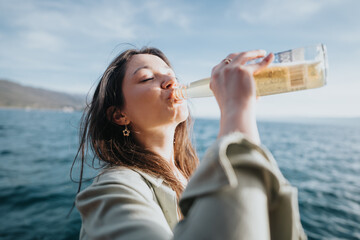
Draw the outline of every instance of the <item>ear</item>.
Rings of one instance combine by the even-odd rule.
[[[114,106],[112,106],[107,109],[107,117],[109,121],[114,123],[118,125],[127,125],[131,122],[130,121],[126,116],[126,115],[121,112],[120,109],[119,109]]]

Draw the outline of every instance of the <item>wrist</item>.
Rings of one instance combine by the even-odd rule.
[[[221,114],[220,127],[219,138],[232,132],[238,131],[242,133],[251,141],[256,144],[260,144],[260,139],[257,127],[256,118],[256,111],[254,106],[250,105],[246,107],[244,106],[240,108],[237,105],[237,108],[230,111],[222,111]]]

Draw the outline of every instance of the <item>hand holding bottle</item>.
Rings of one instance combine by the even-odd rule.
[[[221,116],[219,137],[234,131],[239,131],[243,133],[251,140],[255,143],[259,144],[260,140],[256,124],[255,112],[256,94],[256,87],[253,75],[265,68],[273,61],[274,55],[270,54],[259,63],[247,64],[246,63],[251,60],[263,57],[265,56],[265,50],[255,50],[246,52],[230,54],[227,58],[213,68],[210,84],[210,87],[214,94],[220,108]]]

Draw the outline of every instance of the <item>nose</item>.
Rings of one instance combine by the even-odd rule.
[[[164,80],[161,85],[162,88],[165,89],[175,88],[177,85],[177,81],[175,77],[171,76],[167,76]]]

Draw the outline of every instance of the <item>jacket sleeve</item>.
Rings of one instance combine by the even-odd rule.
[[[173,235],[171,230],[165,219],[161,209],[153,199],[152,193],[149,187],[141,177],[136,173],[131,176],[127,173],[127,180],[122,182],[120,178],[105,176],[107,179],[96,182],[77,195],[76,206],[81,214],[82,222],[82,226],[80,234],[80,239],[102,240],[111,239],[129,240],[152,239],[171,239]]]
[[[180,201],[180,207],[185,217],[176,227],[174,231],[174,239],[280,239],[307,239],[301,226],[297,198],[297,190],[288,183],[281,173],[271,154],[264,148],[251,143],[241,133],[237,132],[220,139],[211,146],[206,153],[199,167],[192,177]]]
[[[180,200],[180,206],[185,218],[176,225],[173,234],[160,208],[155,201],[149,201],[152,194],[145,182],[138,179],[127,179],[127,183],[135,183],[130,185],[124,185],[110,179],[99,184],[94,184],[78,195],[77,200],[77,206],[82,216],[83,223],[80,235],[82,239],[124,239],[128,240],[153,239],[248,239],[307,239],[301,226],[298,208],[296,189],[291,186],[282,175],[270,153],[264,148],[251,143],[240,133],[233,133],[218,140],[209,148],[200,165],[192,177]]]

